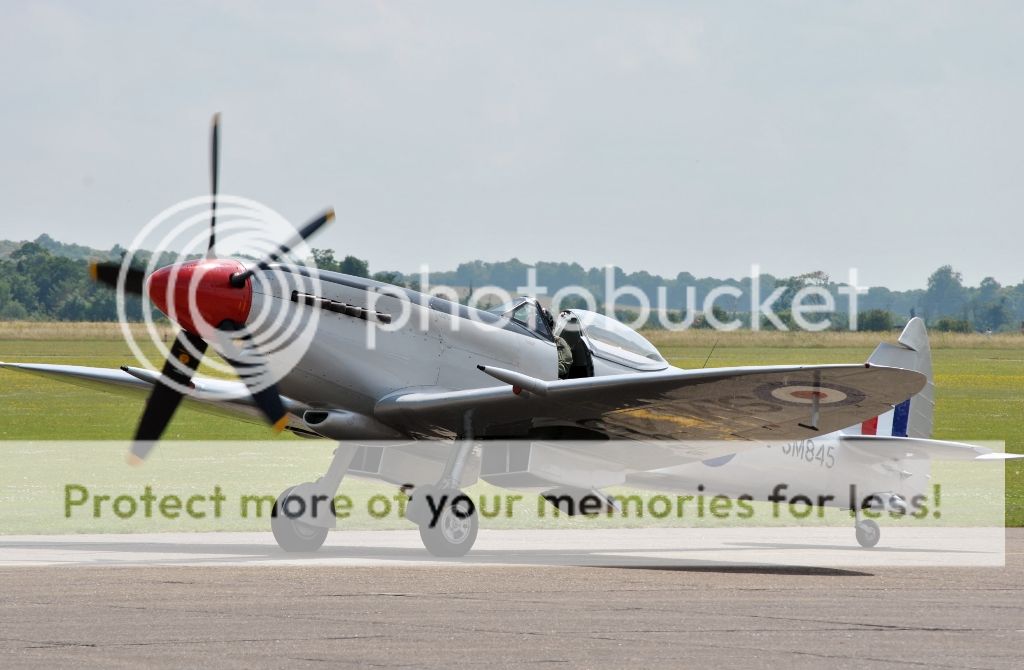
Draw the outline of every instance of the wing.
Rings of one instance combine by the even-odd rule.
[[[526,422],[553,420],[596,430],[613,438],[639,440],[706,440],[729,439],[762,440],[795,439],[819,436],[876,416],[921,390],[927,379],[920,373],[898,368],[862,364],[854,365],[748,367],[666,371],[547,382],[507,370],[481,367],[482,371],[507,384],[503,386],[448,392],[406,392],[385,397],[375,408],[376,417],[411,434],[442,436],[462,433],[468,419],[477,435],[511,435]]]
[[[159,373],[139,368],[125,367],[121,369],[100,368],[66,365],[0,363],[0,368],[30,373],[88,388],[130,397],[146,397],[160,377]],[[262,415],[244,384],[240,382],[199,377],[194,377],[193,382],[195,393],[184,396],[184,400],[196,409],[226,416],[263,423]],[[306,430],[298,419],[308,407],[296,401],[282,397],[285,407],[289,412],[289,428]]]

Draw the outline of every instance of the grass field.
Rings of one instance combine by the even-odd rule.
[[[1024,336],[939,335],[932,340],[938,397],[935,437],[956,440],[1003,440],[1009,452],[1024,452]],[[26,374],[0,370],[0,440],[129,440],[141,410],[142,402],[91,391]],[[863,333],[723,333],[692,331],[678,334],[652,333],[651,338],[673,364],[688,368],[702,367],[716,341],[708,366],[859,362],[865,360],[880,337]],[[328,443],[285,436],[274,438],[266,427],[181,409],[166,432],[167,440],[195,440],[274,441],[268,450],[231,450],[238,463],[225,473],[252,482],[261,490],[273,493],[288,485],[316,476],[329,460]],[[112,367],[134,362],[115,324],[0,324],[0,360],[11,362],[40,362]],[[75,471],[109,461],[112,472],[125,473],[118,454],[103,453],[95,444],[74,455],[40,450],[37,463],[3,459],[0,482],[16,490],[19,470],[36,466],[50,469],[65,481],[76,481]],[[1006,467],[1006,524],[1024,526],[1024,466],[1012,461]],[[175,479],[184,482],[203,477],[203,455],[197,454]],[[33,528],[31,518],[7,517],[0,528],[0,534]],[[361,482],[354,488],[360,495],[394,494],[393,487]],[[175,464],[156,460],[141,470],[153,476],[166,475]],[[145,474],[124,474],[126,483],[145,483]],[[0,503],[15,493],[0,490]],[[505,493],[485,485],[482,492]],[[131,524],[115,526],[130,531]]]

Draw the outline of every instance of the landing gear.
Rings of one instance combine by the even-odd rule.
[[[320,479],[295,486],[285,490],[276,500],[271,517],[271,528],[275,539],[280,548],[287,552],[314,552],[322,546],[330,529],[336,526],[336,517],[334,513],[333,500],[356,451],[356,447],[339,445],[328,470]]]
[[[451,451],[438,484],[434,486],[416,486],[411,495],[406,512],[406,517],[418,525],[421,539],[426,549],[434,556],[448,558],[465,556],[475,543],[479,528],[479,518],[474,502],[458,488],[465,465],[474,447],[472,436],[472,416],[470,411],[464,417],[464,436]]]
[[[299,496],[294,493],[298,487],[293,487],[286,490],[280,495],[275,503],[271,521],[272,532],[280,548],[288,552],[313,552],[320,548],[326,539],[328,531],[328,527],[310,525],[290,516],[286,511],[290,512],[297,504],[291,500],[300,500]],[[302,486],[312,486],[308,484]]]
[[[870,519],[860,519],[856,522],[855,529],[856,538],[861,547],[867,548],[871,548],[877,545],[880,539],[881,532],[880,528],[876,522]]]
[[[479,528],[479,516],[473,501],[459,489],[465,467],[475,445],[471,436],[471,415],[467,412],[465,436],[453,445],[437,485],[419,485],[412,490],[405,514],[407,519],[417,524],[424,547],[435,556],[448,558],[465,556],[475,544]],[[336,526],[333,499],[356,453],[357,447],[339,445],[329,469],[320,479],[288,488],[275,502],[271,525],[274,537],[281,548],[289,552],[312,552],[320,548],[326,540],[328,531]],[[401,489],[408,492],[409,484]]]
[[[428,517],[419,523],[419,533],[424,546],[433,556],[449,558],[465,556],[475,543],[479,527],[479,518],[472,500],[458,489],[439,490],[427,494],[423,500],[428,506]]]

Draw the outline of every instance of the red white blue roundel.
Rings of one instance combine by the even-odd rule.
[[[861,403],[865,398],[864,394],[856,389],[831,383],[820,383],[796,381],[792,382],[775,382],[767,383],[757,388],[756,393],[761,399],[771,401],[781,401],[789,404],[800,405],[813,405],[816,401],[819,406],[840,406]]]

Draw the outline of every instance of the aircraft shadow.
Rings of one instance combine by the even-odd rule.
[[[767,550],[824,550],[845,554],[869,552],[873,554],[931,553],[925,548],[876,548],[865,550],[855,546],[766,542],[728,542],[718,547],[680,548],[688,555],[680,558],[643,555],[652,552],[662,553],[664,549],[587,548],[576,550],[554,549],[475,549],[466,557],[454,559],[437,559],[420,547],[341,546],[329,545],[311,553],[287,553],[270,543],[211,543],[179,544],[117,538],[103,541],[69,541],[53,540],[0,542],[0,566],[4,564],[3,550],[34,549],[54,552],[55,557],[41,557],[40,562],[101,566],[106,565],[154,565],[167,566],[195,564],[218,565],[293,563],[297,561],[317,562],[339,560],[416,563],[447,563],[465,565],[495,565],[562,566],[705,572],[845,576],[869,576],[874,573],[838,568],[769,562],[754,556],[745,561],[744,556]],[[726,546],[728,552],[737,554],[737,560],[703,559],[693,556],[712,552],[721,553]],[[934,553],[975,554],[969,550],[934,550]],[[82,562],[76,561],[76,555],[82,555]]]
[[[990,552],[981,551],[946,549],[938,549],[876,546],[867,549],[850,545],[835,545],[748,541],[750,542],[724,542],[723,544],[738,549],[742,548],[759,549],[829,550],[838,551],[869,552],[873,554],[885,553],[898,554],[909,553],[942,554],[976,554],[983,555]]]

